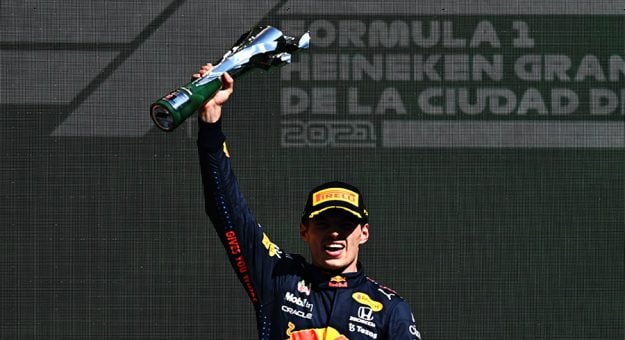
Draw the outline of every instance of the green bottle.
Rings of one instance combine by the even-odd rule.
[[[244,34],[213,68],[209,73],[180,87],[153,103],[150,108],[151,117],[155,124],[163,131],[172,131],[194,113],[205,103],[211,99],[222,86],[221,77],[226,71],[235,79],[239,76],[255,68],[266,70],[273,66],[281,66],[291,62],[291,53],[302,48],[308,48],[309,42],[309,33],[303,34],[298,41],[291,37],[286,36],[279,30],[270,26],[256,28]]]
[[[212,98],[222,85],[219,77],[205,84],[198,85],[193,81],[179,88],[152,104],[150,109],[152,118],[156,125],[161,129],[165,131],[172,131],[189,117],[206,102]]]

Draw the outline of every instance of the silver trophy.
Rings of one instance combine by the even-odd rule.
[[[230,50],[226,52],[219,62],[212,68],[211,72],[180,87],[153,103],[150,108],[151,117],[155,124],[163,131],[172,131],[191,115],[206,102],[211,99],[221,87],[221,77],[226,71],[235,78],[253,69],[260,69],[267,70],[273,67],[282,66],[291,62],[292,53],[300,49],[308,48],[310,39],[309,32],[305,33],[298,39],[284,35],[279,29],[269,26],[255,28],[242,35]]]

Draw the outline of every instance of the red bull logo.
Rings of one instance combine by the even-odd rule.
[[[301,330],[297,331],[292,331],[295,329],[295,325],[293,323],[289,322],[288,328],[286,334],[290,340],[349,340],[346,336],[342,335],[339,331],[332,327],[318,328]]]
[[[347,288],[348,286],[347,280],[342,276],[338,275],[331,278],[329,283],[328,286],[334,288]]]

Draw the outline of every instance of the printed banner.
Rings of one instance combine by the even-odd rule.
[[[601,15],[591,16],[578,15],[506,16],[485,15],[457,16],[415,16],[345,15],[283,19],[281,25],[292,31],[311,30],[312,47],[309,53],[298,56],[291,67],[281,69],[281,146],[286,147],[372,147],[395,148],[432,147],[622,147],[625,143],[625,85],[625,40],[613,33],[622,29],[622,17]]]

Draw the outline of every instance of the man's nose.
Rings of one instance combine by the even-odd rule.
[[[338,230],[332,230],[329,232],[329,236],[333,239],[338,239],[340,236],[340,234]]]

